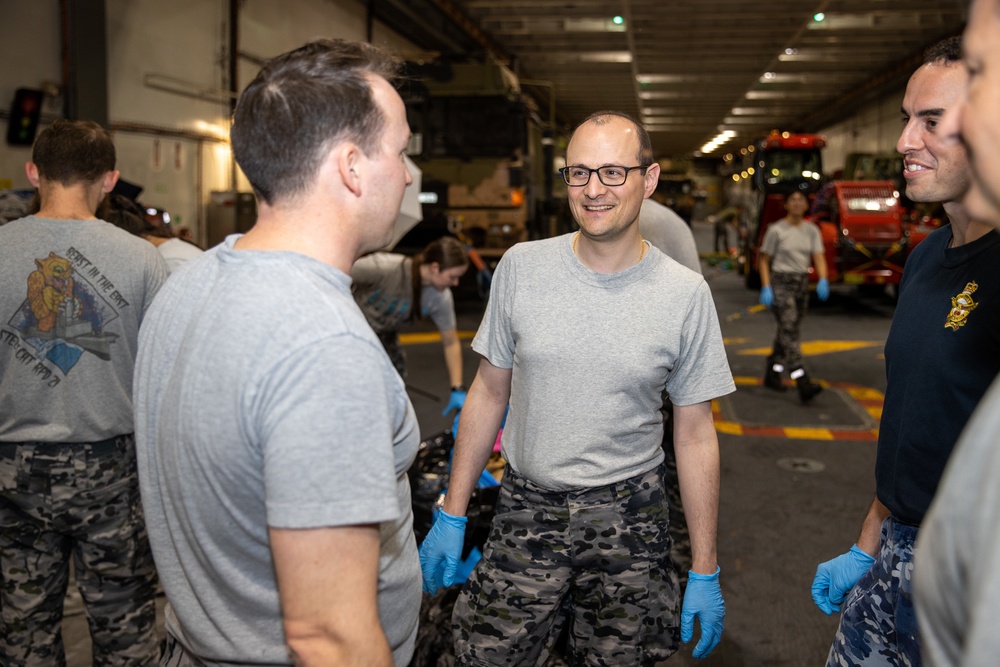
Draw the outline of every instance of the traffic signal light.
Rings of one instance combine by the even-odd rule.
[[[10,114],[7,135],[7,142],[11,145],[18,145],[29,146],[33,144],[39,121],[44,95],[43,91],[23,88],[16,89],[16,91]]]

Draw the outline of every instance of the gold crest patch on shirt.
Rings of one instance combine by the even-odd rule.
[[[963,291],[956,296],[951,298],[952,307],[947,316],[945,327],[956,331],[965,324],[969,314],[979,305],[973,299],[972,295],[978,288],[977,282],[973,281],[968,283]]]

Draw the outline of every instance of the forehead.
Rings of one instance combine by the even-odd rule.
[[[405,105],[400,95],[388,81],[380,76],[370,74],[366,75],[370,82],[374,99],[385,115],[388,122],[389,133],[405,131],[408,135],[409,129],[407,123]]]
[[[605,118],[603,122],[588,121],[575,131],[567,147],[567,163],[573,165],[577,164],[594,167],[613,164],[621,166],[631,166],[636,159],[639,151],[639,141],[635,126],[624,118],[613,116]]]
[[[1000,40],[996,39],[997,31],[1000,27],[1000,0],[977,0],[972,3],[968,24],[963,36],[963,50],[969,55],[976,58],[987,58],[991,59],[1000,58]]]
[[[906,89],[903,104],[904,110],[913,115],[924,110],[937,109],[948,109],[957,101],[963,93],[968,81],[968,73],[964,65],[958,62],[948,64],[937,62],[923,65],[912,75]]]

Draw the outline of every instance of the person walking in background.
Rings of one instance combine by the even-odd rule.
[[[494,274],[487,311],[472,347],[483,356],[460,423],[449,488],[436,520],[420,549],[425,591],[452,584],[461,552],[469,498],[490,453],[509,400],[511,409],[501,438],[506,465],[496,514],[482,560],[463,589],[454,611],[457,665],[541,664],[562,627],[567,627],[571,664],[653,665],[675,653],[680,641],[692,641],[696,618],[701,628],[694,656],[706,657],[722,638],[724,611],[716,553],[719,471],[718,447],[710,400],[735,391],[711,294],[705,279],[650,247],[636,229],[641,203],[655,190],[659,171],[642,125],[618,112],[598,112],[582,122],[570,139],[563,175],[580,232],[514,246],[505,253]],[[679,617],[677,579],[670,558],[669,511],[664,487],[661,408],[665,388],[674,404],[674,437],[679,478],[691,535],[693,564]]]
[[[238,99],[231,132],[233,153],[258,199],[258,220],[245,235],[233,235],[169,278],[143,327],[135,378],[139,466],[144,508],[158,528],[150,537],[168,601],[165,667],[221,664],[405,666],[413,653],[420,602],[420,575],[407,474],[419,447],[418,423],[402,381],[350,293],[350,270],[357,258],[390,242],[405,189],[413,181],[403,156],[410,136],[403,101],[390,82],[398,70],[398,59],[368,44],[319,39],[268,61]]]
[[[430,317],[440,332],[451,391],[449,401],[442,414],[462,408],[466,394],[461,346],[457,331],[454,297],[451,291],[468,269],[469,259],[466,246],[454,237],[444,236],[428,245],[422,252],[412,258],[393,253],[377,252],[358,259],[352,270],[352,293],[370,325],[376,333],[401,377],[406,380],[406,357],[399,340],[398,330],[408,323]]]
[[[743,214],[743,206],[738,204],[729,206],[710,216],[713,223],[714,234],[713,241],[713,249],[715,253],[729,255],[734,247],[729,240],[731,230],[735,240],[739,241],[741,218]]]
[[[115,145],[107,132],[94,122],[59,120],[38,134],[27,169],[28,180],[38,189],[39,212],[0,226],[0,341],[0,476],[0,663],[6,667],[66,665],[60,629],[71,564],[88,615],[94,665],[135,666],[156,664],[159,654],[155,604],[156,576],[141,506],[134,439],[132,380],[139,328],[155,295],[167,278],[167,268],[153,246],[97,218],[94,212],[118,179]]]
[[[961,143],[940,131],[942,116],[958,104],[969,77],[961,58],[961,39],[955,36],[928,49],[923,63],[910,78],[901,107],[905,123],[896,148],[903,155],[906,196],[916,202],[941,202],[951,223],[933,232],[914,249],[907,260],[896,308],[885,346],[887,384],[880,426],[875,469],[876,492],[854,546],[845,554],[818,566],[813,586],[813,598],[824,614],[843,610],[827,665],[885,666],[885,656],[895,656],[893,664],[918,665],[921,661],[921,643],[912,601],[913,545],[949,457],[961,431],[1000,368],[1000,281],[995,278],[1000,256],[1000,233],[973,215],[963,201],[972,179],[968,155]]]
[[[786,391],[782,378],[785,370],[796,383],[801,403],[806,404],[822,391],[822,385],[812,382],[804,367],[799,339],[801,322],[806,313],[808,301],[808,271],[811,263],[815,266],[818,279],[816,291],[820,300],[825,301],[830,297],[826,263],[820,229],[804,217],[810,204],[804,192],[794,191],[785,197],[786,216],[768,227],[761,245],[759,267],[761,280],[760,303],[772,310],[778,325],[771,353],[768,357],[763,383],[765,387],[778,391]]]

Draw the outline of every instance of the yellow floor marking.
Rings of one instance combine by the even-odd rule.
[[[845,389],[852,398],[859,400],[878,400],[880,401],[884,399],[883,393],[875,389],[866,387],[856,386]]]
[[[423,332],[403,333],[399,334],[399,340],[402,345],[406,345],[423,344],[435,342],[440,342],[441,338],[440,332],[435,331],[433,332]],[[476,332],[472,331],[457,331],[460,340],[469,340],[475,337]]]
[[[803,356],[814,356],[831,353],[849,351],[884,345],[882,341],[844,341],[820,340],[803,342],[801,348]],[[747,356],[768,356],[772,351],[771,347],[762,348],[750,348],[738,351],[737,354]]]
[[[783,427],[786,437],[794,439],[832,440],[833,436],[828,429],[820,428],[807,428]]]
[[[716,430],[721,433],[736,435],[742,435],[743,431],[742,427],[739,423],[728,421],[717,420],[714,423]]]

